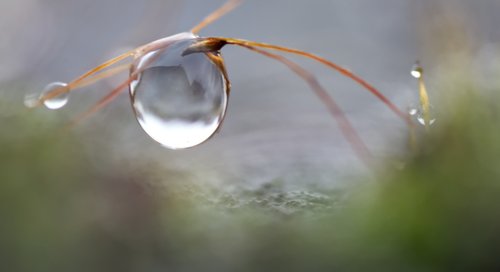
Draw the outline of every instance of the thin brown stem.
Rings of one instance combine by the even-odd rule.
[[[126,53],[107,61],[104,63],[90,70],[76,79],[71,82],[65,87],[58,88],[48,93],[41,97],[35,106],[39,106],[43,104],[43,102],[59,96],[65,93],[71,92],[71,91],[94,83],[102,79],[115,75],[119,72],[123,71],[122,68],[116,70],[112,69],[108,72],[107,71],[97,75],[96,74],[105,69],[119,62],[131,57],[135,54],[135,49]]]
[[[131,50],[131,51],[125,53],[119,56],[107,61],[104,63],[90,70],[70,83],[68,85],[70,89],[73,89],[78,88],[80,83],[89,77],[113,65],[121,61],[133,56],[135,54],[135,50]]]
[[[284,64],[300,77],[305,80],[314,92],[320,99],[327,108],[331,114],[336,120],[341,131],[350,144],[357,155],[366,165],[370,165],[372,161],[372,157],[371,153],[341,109],[332,97],[321,85],[315,76],[311,73],[297,64],[282,56],[259,49],[249,45],[239,44],[238,45],[270,58],[274,59]]]
[[[126,89],[126,88],[130,83],[134,79],[131,77],[126,80],[126,81],[122,83],[117,87],[100,100],[93,106],[89,109],[74,119],[67,127],[69,128],[73,127],[79,123],[86,118],[103,108],[115,99],[122,91]]]
[[[131,66],[131,64],[124,64],[104,71],[102,72],[87,78],[86,79],[79,82],[77,88],[82,88],[93,84],[103,79],[111,77],[118,74],[129,70]]]
[[[146,69],[142,68],[137,70],[136,70],[130,74],[127,80],[123,82],[117,87],[110,92],[104,97],[96,103],[96,104],[73,120],[67,127],[73,127],[79,123],[86,118],[103,108],[111,102],[134,80]],[[144,67],[146,67],[150,64],[157,60],[157,58],[162,55],[158,54],[151,58],[145,63]],[[166,50],[166,47],[160,50]],[[120,67],[115,67],[118,68]]]
[[[385,104],[398,116],[406,122],[409,126],[413,126],[413,123],[410,118],[379,91],[360,77],[343,67],[321,57],[314,54],[299,50],[281,46],[238,39],[230,38],[218,37],[205,39],[212,39],[226,42],[228,44],[238,45],[246,47],[257,47],[280,51],[288,53],[294,54],[308,58],[314,60],[323,64],[330,68],[335,70],[356,82],[370,92]]]
[[[228,95],[230,94],[231,86],[231,82],[230,82],[228,73],[225,65],[224,60],[221,55],[212,53],[213,52],[207,52],[206,55],[218,68],[222,73],[226,84],[226,90]]]
[[[243,0],[228,0],[224,5],[219,8],[202,20],[199,24],[192,28],[190,32],[194,34],[195,34],[199,33],[202,29],[211,24],[222,17],[226,14],[233,10],[243,2]]]

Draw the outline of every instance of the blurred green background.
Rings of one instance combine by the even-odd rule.
[[[68,106],[59,112],[24,109],[22,101],[25,93],[39,89],[52,80],[68,80],[105,59],[137,45],[187,29],[224,1],[51,1],[25,0],[1,2],[0,30],[3,34],[0,91],[0,254],[0,271],[499,271],[500,177],[499,105],[500,71],[498,18],[494,16],[500,5],[497,1],[366,1],[247,1],[242,7],[207,29],[203,34],[244,38],[287,45],[313,51],[353,69],[384,92],[403,109],[418,103],[416,82],[408,73],[417,57],[424,65],[428,86],[437,119],[429,134],[419,127],[417,149],[408,149],[408,128],[377,101],[345,79],[308,61],[300,62],[313,71],[338,100],[374,154],[378,164],[369,170],[359,163],[337,129],[335,123],[301,81],[279,65],[235,48],[224,51],[234,86],[228,116],[221,133],[202,146],[186,151],[169,151],[160,148],[138,129],[125,95],[75,129],[63,130],[65,124],[119,81],[112,80],[74,94]]]

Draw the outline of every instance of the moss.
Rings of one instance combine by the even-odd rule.
[[[128,169],[115,170],[91,167],[97,163],[89,159],[79,148],[78,141],[67,134],[54,133],[59,124],[19,114],[0,114],[1,122],[10,128],[0,133],[0,215],[0,265],[3,271],[193,271],[202,270],[225,271],[264,271],[269,270],[310,271],[498,271],[500,267],[496,254],[500,251],[500,239],[497,234],[500,227],[500,173],[497,163],[500,159],[500,127],[496,125],[499,111],[496,95],[479,96],[472,90],[457,103],[451,118],[439,121],[421,142],[420,149],[414,154],[409,154],[404,168],[399,170],[389,168],[377,178],[378,182],[349,189],[328,191],[319,189],[288,191],[276,181],[255,190],[225,191],[186,181],[182,174],[172,172],[167,186],[159,186],[160,181],[146,170],[139,175]]]

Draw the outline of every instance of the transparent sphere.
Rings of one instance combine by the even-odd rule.
[[[183,149],[198,145],[209,139],[217,130],[223,120],[227,104],[227,87],[223,73],[215,63],[204,53],[195,53],[184,56],[181,54],[194,42],[194,36],[174,41],[164,49],[150,52],[139,58],[131,71],[131,76],[137,75],[130,85],[130,93],[134,110],[139,123],[145,132],[152,138],[164,146],[171,149]]]
[[[48,99],[44,100],[44,105],[49,109],[55,110],[59,109],[63,107],[68,103],[69,97],[69,92],[65,92],[55,97]],[[45,95],[57,90],[67,88],[68,84],[61,82],[55,82],[46,86],[44,90],[42,92],[41,97],[45,96]]]
[[[52,97],[43,101],[44,106],[49,109],[55,110],[59,109],[63,107],[68,103],[69,97],[68,84],[61,82],[54,82],[49,84],[43,89],[41,93],[38,94],[34,93],[30,93],[25,96],[24,103],[26,107],[32,108],[38,106],[39,104],[46,95],[50,95],[52,92],[64,90],[62,93],[54,97]]]

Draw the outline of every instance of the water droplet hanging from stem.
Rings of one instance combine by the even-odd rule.
[[[417,115],[418,122],[425,126],[426,130],[429,130],[430,127],[436,120],[432,117],[430,99],[425,85],[424,76],[424,71],[422,67],[418,61],[417,61],[412,70],[410,74],[418,80],[419,100],[420,105],[418,110],[413,109],[415,115]]]

